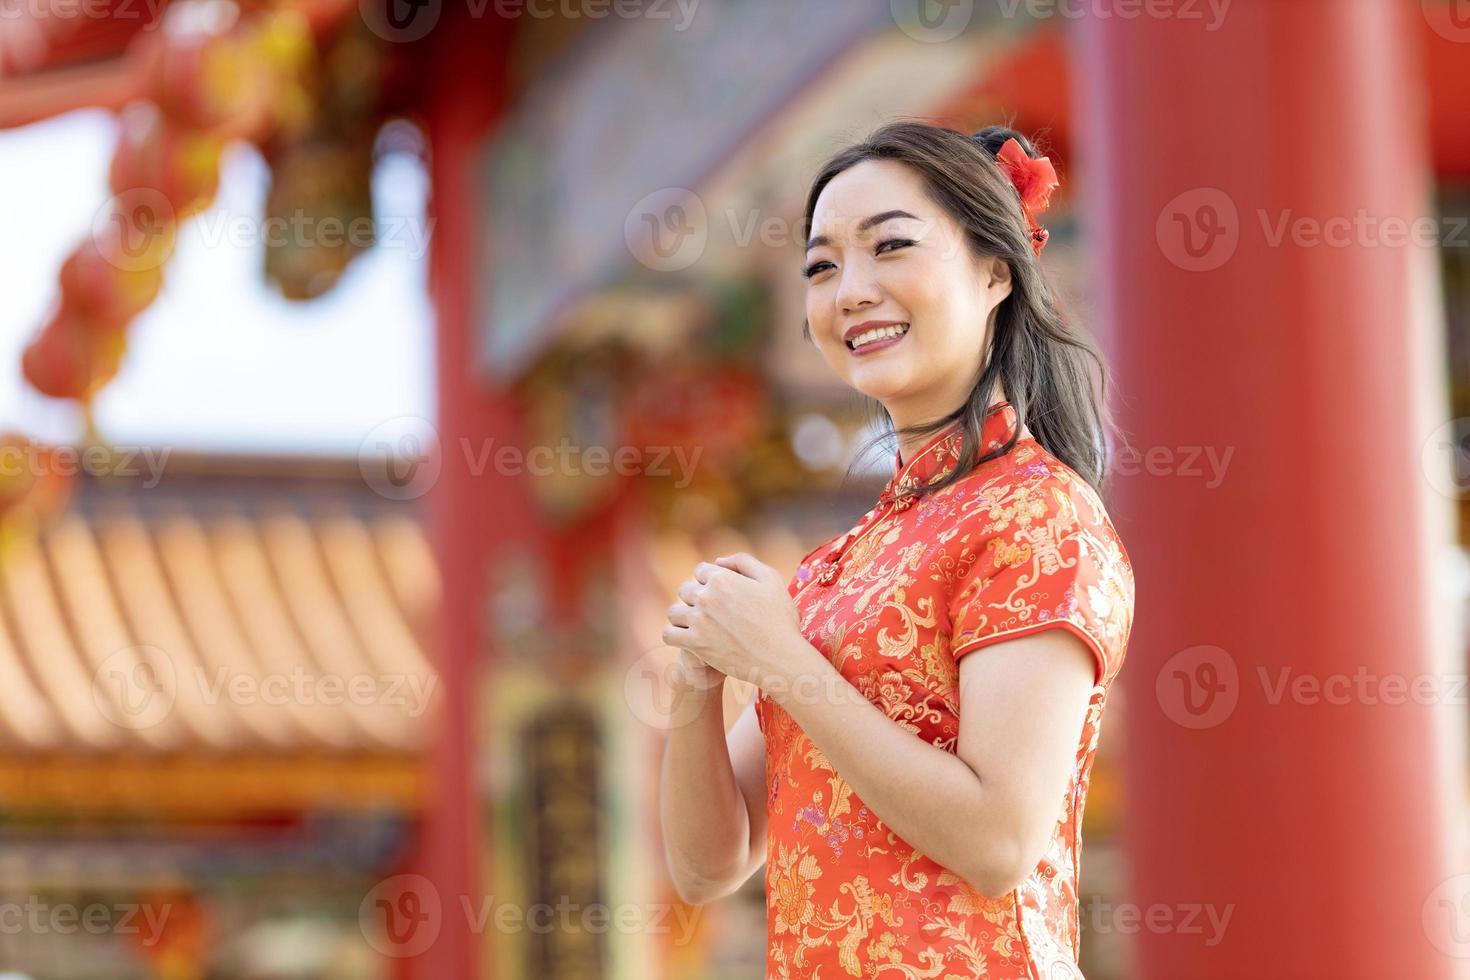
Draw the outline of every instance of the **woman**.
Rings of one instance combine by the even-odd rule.
[[[791,580],[746,553],[699,564],[681,588],[663,634],[701,711],[668,735],[662,778],[661,815],[669,868],[681,897],[698,904],[727,895],[766,862],[769,977],[1079,978],[1077,881],[1082,813],[1105,700],[1124,658],[1134,605],[1132,568],[1098,495],[1105,464],[1100,405],[1106,377],[1095,349],[1063,320],[1039,263],[1047,233],[1034,221],[1056,180],[1050,165],[1017,132],[993,126],[975,135],[901,121],[837,155],[817,175],[806,204],[806,335],[840,379],[877,402],[898,437],[893,476],[873,508],[848,532],[807,553]],[[725,736],[719,686],[727,674],[757,684],[760,693]]]

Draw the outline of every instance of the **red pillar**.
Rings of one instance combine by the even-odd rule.
[[[505,108],[504,56],[512,25],[494,16],[448,18],[436,28],[423,99],[432,167],[430,213],[434,221],[429,284],[436,319],[437,427],[442,463],[440,476],[426,497],[430,537],[443,581],[438,658],[444,712],[429,759],[429,796],[420,849],[423,872],[438,894],[441,927],[431,947],[410,962],[413,980],[478,980],[494,973],[484,954],[487,937],[476,933],[474,919],[465,909],[481,910],[484,818],[474,777],[474,759],[486,747],[474,745],[474,703],[477,675],[493,652],[486,649],[486,573],[502,549],[537,529],[522,487],[488,468],[477,474],[467,460],[481,458],[486,446],[520,442],[513,402],[489,387],[477,372],[474,355],[475,288],[488,271],[475,266],[481,188],[474,167],[482,139]]]
[[[1077,31],[1079,159],[1087,205],[1085,249],[1115,367],[1117,421],[1140,457],[1119,458],[1135,474],[1114,477],[1114,509],[1136,568],[1139,604],[1125,681],[1127,693],[1126,829],[1135,904],[1157,916],[1136,920],[1140,978],[1449,978],[1452,964],[1429,939],[1423,915],[1435,889],[1452,874],[1442,813],[1447,804],[1430,706],[1384,703],[1397,688],[1382,679],[1434,674],[1430,636],[1429,513],[1415,400],[1441,377],[1415,366],[1414,304],[1440,302],[1413,292],[1410,269],[1427,258],[1421,246],[1384,244],[1382,219],[1432,216],[1424,106],[1413,42],[1421,4],[1386,0],[1236,0],[1217,22],[1206,4],[1129,5],[1139,16],[1085,16]],[[1191,906],[1231,915],[1213,946],[1184,922]],[[1130,923],[1093,917],[1093,924],[1122,931]],[[1315,227],[1344,245],[1310,242]],[[1226,462],[1222,477],[1212,474],[1207,453]]]

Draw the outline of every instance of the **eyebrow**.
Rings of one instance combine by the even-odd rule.
[[[889,220],[897,218],[906,218],[914,220],[919,220],[915,215],[900,209],[894,209],[870,216],[859,223],[856,230],[860,233],[864,232],[877,225]],[[830,244],[830,238],[825,235],[819,235],[810,239],[805,247],[808,252],[814,248]]]

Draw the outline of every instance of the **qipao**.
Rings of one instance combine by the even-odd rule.
[[[1075,765],[1048,848],[1024,883],[1000,899],[989,898],[909,845],[869,810],[783,708],[761,692],[755,708],[766,743],[767,859],[765,869],[768,927],[767,977],[777,980],[849,977],[1079,979],[1078,877],[1083,809],[1107,696],[1125,657],[1135,595],[1131,563],[1095,490],[1024,431],[1011,452],[978,466],[957,484],[915,500],[900,496],[909,488],[934,482],[957,467],[962,430],[955,422],[904,461],[895,453],[893,475],[876,504],[852,529],[806,554],[789,583],[805,637],[835,665],[845,679],[900,726],[953,753],[959,730],[958,660],[996,642],[1058,627],[1080,636],[1095,657],[1095,684],[1076,750]],[[982,429],[984,453],[1003,446],[1018,421],[1012,405],[993,404]]]

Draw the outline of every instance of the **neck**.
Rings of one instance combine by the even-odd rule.
[[[924,406],[915,406],[907,404],[885,404],[895,429],[944,417],[958,407],[959,402],[951,402],[951,407],[946,411],[925,410]],[[899,440],[899,457],[903,464],[909,462],[917,451],[937,435],[939,429],[927,434],[911,435],[900,435]],[[1003,384],[997,382],[996,388],[991,397],[991,405],[1008,400]],[[968,397],[968,387],[963,397]]]

